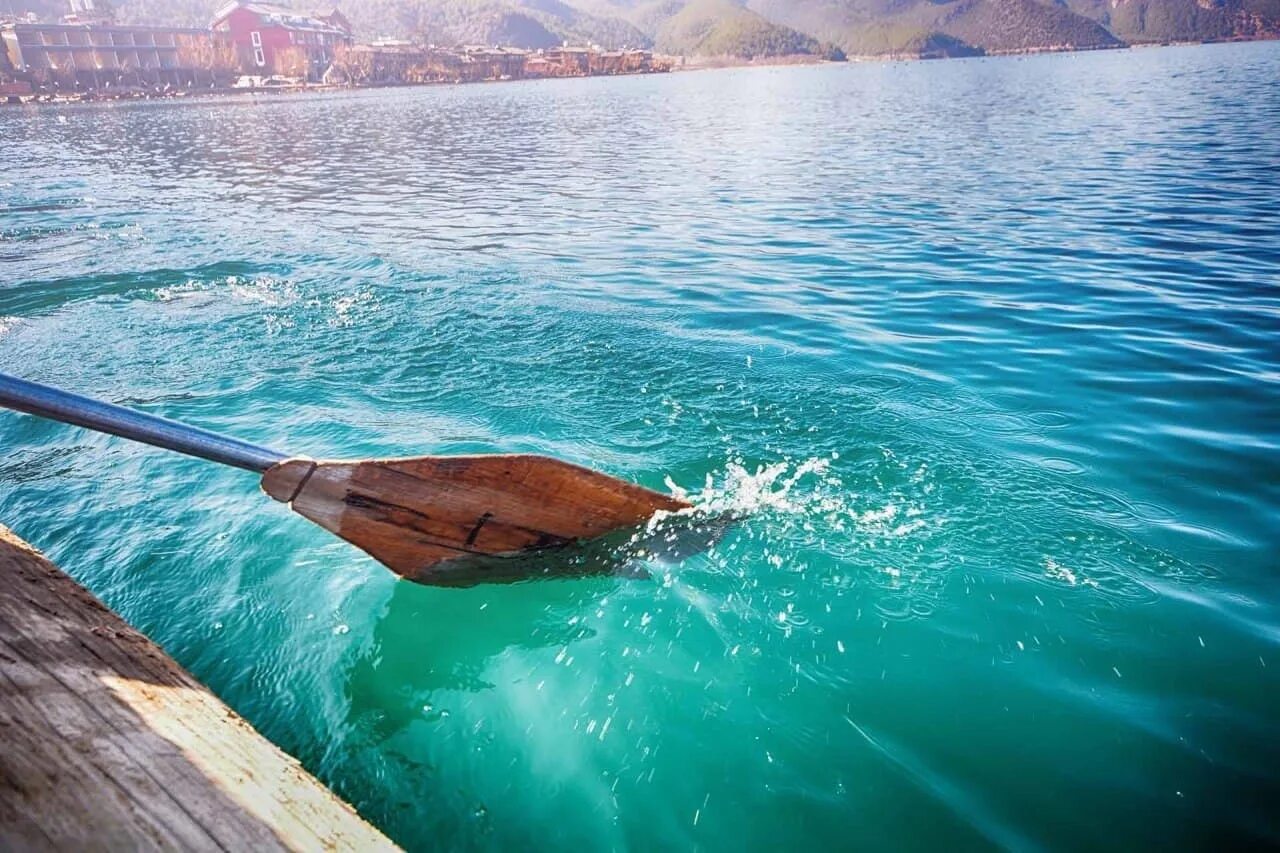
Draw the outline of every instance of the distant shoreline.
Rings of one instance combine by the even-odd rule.
[[[1280,41],[1280,36],[1261,36],[1222,39],[1124,43],[1081,47],[1069,46],[1049,46],[1004,50],[992,50],[966,56],[922,56],[910,54],[889,54],[855,55],[848,57],[848,62],[877,62],[930,61],[950,59],[968,59],[990,57],[1003,57],[1069,53],[1084,53],[1174,47]]]
[[[684,62],[673,66],[671,72],[713,70],[728,68],[869,63],[882,63],[1025,56],[1045,54],[1080,53],[1221,44],[1231,44],[1280,41],[1280,37],[1271,36],[1217,39],[1124,43],[1079,47],[1069,45],[1049,46],[1004,50],[993,50],[962,56],[925,56],[910,53],[860,54],[849,55],[845,60],[832,60],[814,54],[796,54],[755,59],[728,57],[686,58]]]
[[[571,80],[610,77],[652,76],[650,74],[623,74],[495,80],[366,84],[315,84],[267,87],[221,87],[214,89],[178,89],[167,92],[134,92],[116,95],[93,92],[68,95],[41,93],[20,96],[20,102],[0,100],[0,107],[41,106],[61,106],[90,103],[208,99],[265,95],[301,95],[387,89],[428,88],[490,84],[525,83],[549,80]],[[687,59],[664,73],[682,73],[747,68],[834,65],[872,63],[922,62],[951,59],[1000,58],[1048,54],[1081,53],[1280,41],[1280,37],[1262,37],[1195,41],[1150,42],[1079,48],[1073,47],[1045,47],[989,52],[972,56],[947,56],[929,57],[895,54],[855,55],[843,60],[832,60],[816,55],[800,54],[753,59],[726,57]]]

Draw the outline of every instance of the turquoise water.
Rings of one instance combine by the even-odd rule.
[[[546,452],[751,515],[710,552],[646,567],[650,579],[589,578],[449,591],[410,585],[258,493],[254,476],[31,418],[0,414],[0,518],[61,563],[401,843],[417,849],[1131,848],[1280,843],[1280,453],[1280,43],[928,63],[827,66],[264,98],[0,110],[0,368],[311,456],[507,451]]]

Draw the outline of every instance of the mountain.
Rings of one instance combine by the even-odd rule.
[[[387,37],[416,38],[431,43],[448,45],[462,43],[512,45],[527,48],[547,48],[565,43],[594,43],[614,47],[649,47],[652,40],[623,19],[601,17],[558,0],[352,0],[341,5],[360,38]]]
[[[577,44],[592,43],[617,47],[629,46],[649,47],[653,39],[620,17],[604,18],[558,0],[336,0],[336,4],[353,24],[357,38],[366,40],[380,37],[419,38],[434,44],[502,44],[533,48],[555,47],[566,41]],[[115,0],[117,18],[124,23],[205,26],[225,0]],[[0,0],[0,14],[32,11],[43,20],[56,20],[68,12],[67,0]],[[335,6],[334,0],[264,0],[306,11]]]
[[[414,38],[437,44],[481,43],[543,48],[567,42],[615,47],[651,47],[661,52],[687,56],[759,58],[793,54],[928,57],[1054,49],[1106,48],[1132,43],[1280,37],[1280,0],[337,0],[361,39],[384,37]],[[206,25],[220,0],[115,0],[122,22]],[[0,14],[31,11],[46,19],[56,19],[67,10],[65,0],[0,0]],[[285,0],[300,10],[320,5],[306,0]]]
[[[651,0],[637,3],[630,0],[595,0],[590,7],[597,13],[627,20],[652,40],[655,50],[668,54],[705,57],[732,56],[747,58],[799,55],[832,55],[832,49],[812,37],[770,20],[751,10],[740,0]]]
[[[1121,46],[1121,42],[1099,23],[1061,5],[1035,0],[880,0],[751,0],[751,7],[764,16],[836,44],[852,55],[939,55],[948,56],[1046,49],[1083,49]]]
[[[180,26],[207,26],[216,8],[221,5],[220,0],[114,0],[113,5],[120,20],[127,23],[149,23]],[[0,18],[34,13],[40,21],[55,22],[71,11],[67,0],[0,0]]]
[[[1100,23],[1121,39],[1130,43],[1152,43],[1186,41],[1210,41],[1244,38],[1280,38],[1280,0],[1065,0],[1069,8]]]

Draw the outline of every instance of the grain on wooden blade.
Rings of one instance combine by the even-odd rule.
[[[294,510],[371,554],[398,573],[423,582],[434,582],[423,570],[444,562],[470,556],[514,554],[553,547],[602,535],[616,529],[642,524],[658,510],[678,510],[688,505],[679,500],[579,466],[546,457],[526,455],[431,457],[353,462],[317,462],[291,459],[270,469],[263,477],[263,488],[278,500],[291,501]]]

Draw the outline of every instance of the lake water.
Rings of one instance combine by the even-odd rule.
[[[910,849],[1195,847],[1280,841],[1280,43],[903,64],[840,65],[331,94],[0,110],[0,369],[315,457],[516,450],[544,452],[752,514],[709,553],[644,565],[650,579],[590,578],[455,590],[413,586],[261,495],[252,475],[31,418],[0,414],[0,518],[53,557],[398,841],[417,849]]]

